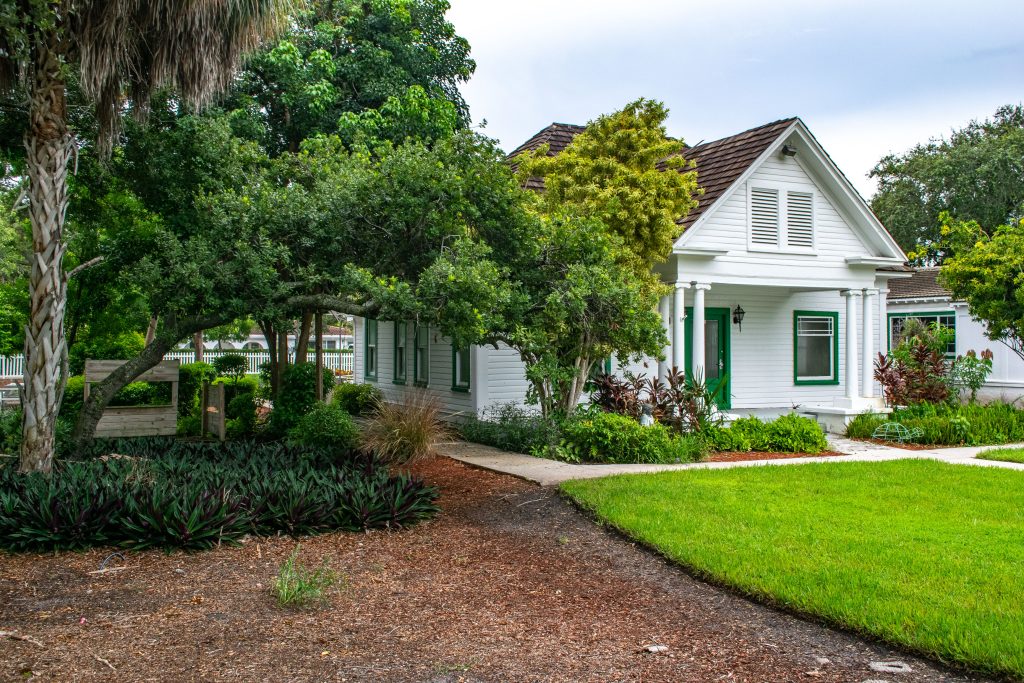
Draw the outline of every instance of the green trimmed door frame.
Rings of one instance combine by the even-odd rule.
[[[709,325],[717,325],[718,330],[717,341],[712,358],[717,358],[718,376],[707,380],[709,390],[716,390],[720,383],[724,381],[726,385],[719,395],[718,406],[723,410],[731,408],[731,388],[729,384],[729,376],[731,372],[731,312],[729,308],[705,307],[705,332],[706,354],[712,351],[707,331]],[[685,371],[688,377],[692,372],[693,317],[692,307],[686,307],[686,313],[684,327],[685,346],[686,350]]]

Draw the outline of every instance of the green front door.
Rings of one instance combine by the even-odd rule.
[[[732,405],[728,381],[730,366],[730,310],[726,308],[705,308],[705,380],[710,391],[714,391],[724,384],[717,401],[720,408],[727,409]],[[693,307],[686,307],[685,334],[686,349],[685,370],[688,376],[692,373]]]

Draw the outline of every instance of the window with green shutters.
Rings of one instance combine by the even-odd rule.
[[[416,326],[414,334],[414,384],[418,386],[427,386],[429,382],[429,327],[425,326]]]
[[[394,373],[393,382],[396,384],[406,384],[407,368],[406,362],[407,360],[406,346],[407,330],[407,323],[403,322],[394,322]]]
[[[794,311],[794,383],[798,385],[819,384],[838,384],[838,312]]]
[[[377,381],[378,359],[378,325],[376,320],[365,319],[365,343],[364,380]]]
[[[465,347],[457,348],[453,346],[452,351],[452,391],[469,391],[471,384],[471,347]]]

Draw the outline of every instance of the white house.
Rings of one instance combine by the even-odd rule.
[[[800,119],[792,117],[684,150],[685,157],[696,161],[699,184],[705,189],[697,208],[680,221],[684,231],[658,271],[674,292],[661,301],[660,309],[669,341],[662,362],[652,359],[628,370],[665,374],[671,365],[702,373],[710,383],[728,382],[721,407],[735,413],[771,414],[796,409],[816,416],[827,428],[838,429],[851,415],[883,405],[873,377],[873,358],[885,346],[888,321],[885,292],[894,278],[906,278],[905,255]],[[392,400],[419,385],[439,398],[451,415],[474,414],[501,402],[523,402],[527,386],[518,354],[509,348],[475,347],[455,350],[436,330],[404,322],[355,319],[355,375],[358,382],[373,382]],[[552,123],[510,155],[548,143],[555,155],[584,128]]]
[[[1024,397],[1024,360],[1003,343],[986,338],[984,324],[972,318],[965,302],[954,301],[949,291],[937,283],[939,268],[923,268],[915,271],[912,277],[890,282],[888,294],[887,349],[898,338],[901,327],[907,319],[916,318],[927,324],[934,323],[954,329],[955,339],[947,351],[951,358],[971,350],[978,352],[987,349],[993,352],[993,371],[979,395],[980,399],[1013,402]]]

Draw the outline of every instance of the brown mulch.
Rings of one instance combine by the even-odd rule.
[[[903,443],[887,441],[880,439],[869,438],[871,439],[855,439],[857,440],[894,448],[916,451],[927,450],[937,450],[945,448],[952,448],[955,446],[947,446],[920,444],[908,442]]]
[[[426,681],[434,683],[496,681],[972,681],[905,654],[764,607],[694,579],[653,554],[596,525],[559,498],[558,492],[442,458],[419,466],[420,472],[442,488],[442,514],[434,520],[400,532],[338,533],[302,540],[301,557],[311,566],[325,559],[348,580],[326,608],[305,611],[279,608],[269,592],[270,582],[296,543],[288,538],[261,539],[204,553],[129,552],[109,564],[124,569],[95,574],[109,550],[39,555],[0,556],[0,631],[10,633],[0,643],[0,680],[97,681]],[[868,663],[896,659],[910,663],[912,674],[872,674]],[[643,648],[658,643],[668,652],[652,655]]]
[[[816,454],[781,452],[753,452],[731,451],[713,452],[705,458],[704,462],[737,462],[761,460],[770,460],[815,457],[826,457],[841,456],[845,454],[833,451],[824,451]]]

